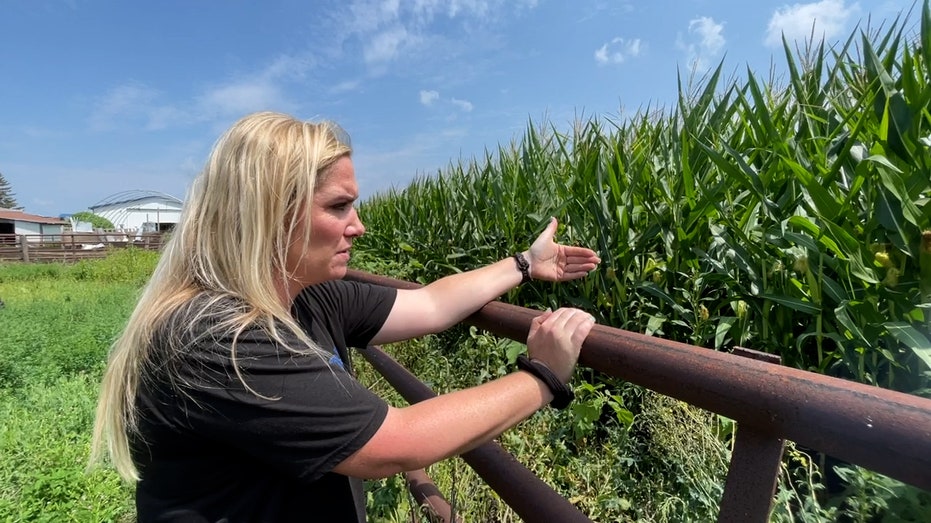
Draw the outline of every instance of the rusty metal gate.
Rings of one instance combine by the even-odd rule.
[[[738,426],[718,521],[748,523],[768,521],[785,441],[791,441],[926,490],[931,491],[931,400],[924,398],[790,368],[760,358],[724,353],[596,324],[582,348],[579,364],[733,419]],[[591,521],[494,443],[489,443],[462,456],[520,517],[529,522]],[[541,312],[493,301],[464,322],[498,335],[525,343],[532,319]],[[410,403],[430,398],[433,393],[384,353],[376,349],[361,352]],[[351,270],[347,278],[398,288],[417,288],[416,284]]]

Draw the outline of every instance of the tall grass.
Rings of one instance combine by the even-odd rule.
[[[132,310],[140,284],[153,270],[158,253],[131,249],[114,251],[108,258],[73,264],[0,264],[0,394],[0,494],[0,521],[134,521],[131,487],[122,483],[114,471],[101,470],[85,474],[98,387],[108,348]]]

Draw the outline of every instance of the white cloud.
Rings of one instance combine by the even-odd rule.
[[[716,55],[723,47],[726,42],[723,36],[723,24],[719,24],[709,17],[700,17],[689,22],[689,33],[698,35],[700,38],[699,46],[703,54]]]
[[[422,105],[430,107],[436,105],[439,107],[447,108],[451,106],[463,112],[471,112],[474,107],[470,101],[453,97],[448,99],[449,100],[443,98],[438,91],[432,90],[421,90],[419,93],[420,102]]]
[[[288,83],[304,79],[317,63],[310,56],[306,55],[282,55],[275,58],[263,69],[255,73],[240,76],[224,83],[213,86],[204,92],[195,102],[192,112],[201,120],[209,120],[215,118],[237,117],[247,113],[262,110],[274,110],[289,111],[294,109],[298,104],[290,99],[285,92]]]
[[[639,38],[630,40],[618,37],[616,37],[595,51],[594,56],[596,61],[602,65],[623,63],[629,58],[640,56],[643,46]]]
[[[164,128],[165,123],[164,117],[169,114],[177,115],[180,111],[169,105],[160,105],[158,101],[162,94],[155,89],[138,82],[129,82],[110,89],[93,104],[92,112],[89,118],[90,128],[95,131],[109,131],[121,128],[129,125],[137,128],[150,130]]]
[[[282,109],[290,105],[280,87],[274,83],[263,79],[257,79],[253,81],[240,81],[218,86],[208,91],[197,101],[201,114],[208,117],[220,117],[230,115],[240,115],[259,110],[275,108]]]
[[[460,109],[465,112],[471,112],[473,109],[473,104],[469,101],[452,98],[451,103]]]
[[[781,46],[783,34],[789,42],[804,42],[814,36],[815,41],[826,40],[832,40],[844,31],[848,21],[859,9],[859,4],[855,3],[847,5],[845,0],[823,0],[816,3],[796,4],[778,9],[774,12],[769,22],[764,42],[767,46],[776,47]]]
[[[689,21],[687,39],[679,35],[678,47],[686,52],[689,67],[697,71],[704,70],[709,66],[709,62],[717,56],[723,49],[726,43],[726,39],[723,35],[724,27],[723,23],[716,22],[713,18],[702,16]]]
[[[96,101],[89,119],[90,129],[97,131],[109,131],[125,129],[150,130],[159,130],[181,125],[240,116],[249,112],[267,109],[286,111],[292,110],[298,105],[285,94],[288,83],[304,78],[314,65],[314,61],[304,56],[282,55],[272,60],[267,66],[256,73],[243,75],[226,82],[207,87],[200,94],[185,102],[170,104],[163,101],[168,95],[139,82],[128,82],[111,89]]]
[[[416,44],[418,40],[417,36],[410,34],[403,26],[396,26],[380,32],[371,37],[364,50],[363,55],[365,62],[370,64],[375,63],[392,61],[397,58],[403,48]]]
[[[338,94],[355,91],[360,87],[361,83],[359,80],[346,80],[336,84],[330,88],[329,92],[332,94]]]
[[[422,105],[429,106],[439,99],[439,92],[432,90],[421,90],[419,94],[420,96],[420,102]]]
[[[471,30],[499,23],[508,12],[520,12],[536,8],[537,0],[352,0],[344,4],[344,14],[336,17],[340,24],[339,33],[344,40],[337,43],[337,47],[352,49],[354,45],[344,46],[345,40],[357,40],[365,63],[376,70],[392,62],[422,53],[429,54],[436,49],[427,43],[439,40],[454,38],[451,34],[467,27]],[[455,21],[458,25],[447,23]]]

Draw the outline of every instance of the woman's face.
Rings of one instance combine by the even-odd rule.
[[[310,244],[306,249],[302,248],[299,240],[290,247],[287,256],[288,268],[291,272],[293,279],[303,286],[341,278],[345,276],[350,256],[349,252],[354,238],[362,235],[365,229],[359,218],[353,205],[358,196],[358,188],[352,162],[349,156],[343,156],[330,166],[323,182],[317,185],[308,213],[311,225]],[[302,237],[307,220],[306,216],[301,219],[295,232],[296,238]]]

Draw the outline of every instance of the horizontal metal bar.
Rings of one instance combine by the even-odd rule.
[[[591,523],[590,519],[535,475],[495,442],[489,442],[465,453],[461,456],[485,481],[526,523],[547,523],[555,521],[570,523]],[[359,352],[411,404],[437,396],[434,392],[378,347],[370,347]]]
[[[926,490],[931,490],[931,400],[889,390],[617,329],[596,324],[582,348],[580,364],[734,419],[740,424],[777,437],[791,440],[824,453],[878,472]],[[465,322],[518,341],[525,341],[531,321],[540,312],[493,301]],[[400,288],[417,288],[415,284],[351,270],[349,278]]]

